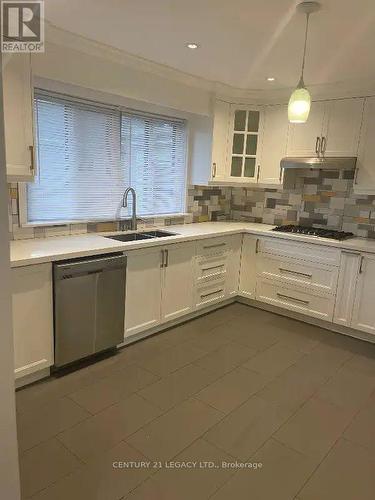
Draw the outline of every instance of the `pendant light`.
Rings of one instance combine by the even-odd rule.
[[[321,6],[318,2],[310,1],[299,3],[296,8],[298,12],[304,13],[306,16],[306,25],[305,34],[303,55],[301,72],[301,76],[297,87],[291,95],[288,106],[288,118],[290,123],[305,123],[307,120],[309,115],[311,104],[311,97],[309,92],[306,88],[304,82],[304,72],[306,51],[309,22],[309,15],[320,10]]]

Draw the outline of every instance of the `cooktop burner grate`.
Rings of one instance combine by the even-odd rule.
[[[336,240],[345,240],[354,237],[354,234],[350,232],[339,231],[333,230],[310,227],[295,225],[285,225],[281,226],[278,226],[273,229],[273,231],[299,234],[318,237],[335,239]]]

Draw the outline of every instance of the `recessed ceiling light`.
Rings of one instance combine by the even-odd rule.
[[[200,48],[199,47],[199,45],[198,44],[193,42],[190,42],[186,44],[186,47],[193,50],[194,49]]]
[[[275,81],[275,77],[267,77],[267,81],[271,82]]]

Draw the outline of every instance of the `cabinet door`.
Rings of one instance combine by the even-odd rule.
[[[225,293],[226,297],[229,297],[238,295],[239,283],[240,262],[241,252],[241,247],[242,239],[241,235],[234,235],[229,237],[230,245],[230,250],[227,257],[227,271],[225,289]]]
[[[230,120],[230,104],[219,100],[215,102],[214,109],[213,137],[212,148],[212,171],[211,180],[222,180],[226,178],[228,174],[227,169],[227,163],[228,143]]]
[[[19,378],[49,367],[53,364],[53,309],[52,286],[52,266],[48,263],[11,269],[12,285],[13,326],[15,365],[15,377]]]
[[[375,112],[375,97],[372,97],[365,100],[363,121],[362,126],[357,166],[357,173],[354,185],[354,191],[360,194],[375,194]]]
[[[256,236],[244,234],[242,244],[240,273],[239,288],[239,293],[240,295],[248,298],[255,299],[256,283],[256,268],[257,248],[259,243],[259,239]]]
[[[6,152],[7,174],[9,181],[28,181],[33,180],[34,174],[34,150],[33,127],[33,95],[31,81],[31,63],[29,54],[7,54],[3,59],[3,87],[5,142]]]
[[[143,249],[131,251],[127,255],[127,270],[126,287],[125,310],[125,337],[133,335],[160,324],[161,296],[161,274],[162,254],[160,248],[156,249]]]
[[[339,324],[349,327],[351,326],[354,301],[355,296],[360,259],[360,254],[354,252],[342,251],[341,256],[338,282],[333,322]]]
[[[288,133],[288,125],[287,106],[281,105],[275,106],[266,106],[264,113],[264,127],[261,158],[259,182],[265,184],[280,184],[282,178],[280,166],[281,159],[286,156],[287,141]]]
[[[352,328],[360,330],[371,334],[375,334],[375,310],[374,306],[375,288],[375,256],[363,254],[360,258],[360,268],[357,281],[357,285],[354,303],[352,322]]]
[[[328,101],[327,106],[325,129],[322,134],[325,138],[324,151],[324,156],[357,156],[363,113],[364,99],[347,99]]]
[[[246,182],[252,183],[258,181],[260,170],[261,139],[263,130],[263,109],[260,107],[243,107],[232,105],[231,110],[232,117],[231,122],[229,148],[228,154],[229,160],[228,172],[230,180],[234,183],[239,182],[243,183]]]
[[[322,134],[326,106],[326,102],[313,102],[311,105],[311,110],[307,122],[302,124],[290,124],[289,129],[287,151],[287,156],[293,157],[316,156],[317,154],[316,148],[317,142],[317,138],[320,138]]]
[[[191,312],[193,305],[193,288],[194,282],[193,263],[193,259],[195,251],[195,245],[192,243],[171,245],[164,248],[163,282],[162,285],[162,321],[169,321]]]

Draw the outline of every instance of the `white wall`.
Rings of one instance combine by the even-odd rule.
[[[36,76],[42,77],[116,95],[160,105],[183,111],[205,115],[210,115],[211,92],[165,78],[156,74],[129,67],[113,60],[109,59],[111,53],[106,54],[98,49],[97,55],[81,51],[79,44],[75,49],[70,47],[48,42],[44,54],[33,54],[32,58],[33,72]],[[82,42],[82,50],[86,49]]]
[[[2,94],[2,78],[0,77],[0,199],[0,498],[6,500],[16,500],[20,498],[19,483],[18,460],[16,433],[15,399],[14,390],[14,369],[13,340],[11,320],[10,273],[7,195],[7,189],[5,165]],[[0,54],[0,68],[1,66],[1,52]]]

